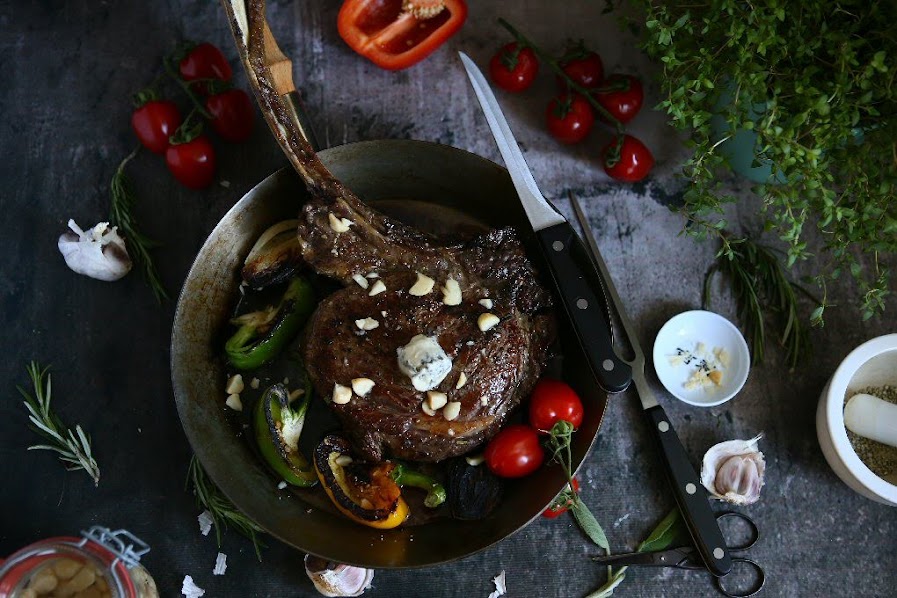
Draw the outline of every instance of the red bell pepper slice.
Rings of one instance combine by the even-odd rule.
[[[460,29],[466,18],[468,10],[465,0],[443,0],[444,9],[431,18],[421,19],[403,10],[403,0],[345,0],[338,15],[338,31],[343,40],[357,53],[367,58],[380,67],[389,70],[398,70],[410,67],[428,56]]]

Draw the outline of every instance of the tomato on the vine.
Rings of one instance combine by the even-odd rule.
[[[253,105],[247,93],[240,89],[228,89],[228,90],[208,96],[205,102],[205,108],[212,116],[210,123],[217,134],[227,141],[236,142],[244,141],[249,138],[252,132],[254,123],[254,116]]]
[[[544,460],[544,450],[540,444],[537,433],[531,427],[521,424],[507,426],[498,432],[488,444],[484,452],[484,457],[487,465],[492,472],[500,477],[514,478],[529,475],[539,468]]]
[[[159,154],[164,153],[169,144],[169,137],[173,135],[182,122],[180,113],[177,107],[173,102],[165,100],[151,100],[138,107],[133,113],[131,119],[131,125],[141,144],[152,152]]]
[[[197,80],[208,79],[224,81],[230,81],[232,77],[232,68],[219,48],[208,42],[203,42],[192,47],[180,61],[178,66],[181,77],[188,82]],[[207,93],[206,86],[201,84],[196,87],[203,93]]]
[[[567,511],[573,502],[570,496],[572,486],[572,493],[578,493],[580,488],[578,480],[574,477],[572,480],[572,484],[568,484],[558,495],[549,507],[544,510],[542,514],[543,517],[551,519],[555,518]]]
[[[183,185],[192,189],[201,189],[209,186],[213,182],[215,171],[215,155],[214,150],[207,136],[201,134],[183,143],[176,143],[169,146],[165,153],[166,163],[173,176]]]
[[[592,95],[597,102],[603,107],[618,121],[622,123],[627,123],[633,119],[641,109],[644,99],[644,95],[642,83],[638,78],[631,75],[614,74],[606,79],[602,87],[611,88],[611,91],[596,91]],[[608,119],[602,117],[604,121]]]
[[[638,182],[647,176],[654,164],[654,159],[649,149],[639,139],[627,134],[623,136],[622,144],[617,153],[618,141],[617,137],[613,138],[609,144],[604,147],[601,154],[605,172],[614,179],[626,182]]]
[[[574,429],[578,428],[582,422],[584,413],[582,402],[576,393],[569,385],[562,381],[549,378],[541,378],[535,386],[530,397],[529,412],[529,421],[531,426],[541,433],[548,434],[557,421],[567,421],[572,424]]]
[[[494,82],[501,88],[507,91],[515,93],[523,91],[529,87],[535,79],[539,66],[538,60],[533,50],[527,47],[521,47],[515,41],[502,47],[492,58],[489,65],[490,74]]]
[[[597,87],[602,83],[604,72],[603,63],[599,55],[580,46],[570,51],[560,60],[559,65],[566,75],[575,83],[587,89]],[[567,90],[567,81],[558,75],[558,84],[562,90]]]
[[[547,127],[552,136],[563,143],[572,144],[582,141],[592,129],[594,122],[594,116],[592,108],[586,99],[578,94],[573,93],[561,95],[552,99],[549,103],[546,110],[546,121]]]

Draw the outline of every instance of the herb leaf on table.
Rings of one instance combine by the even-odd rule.
[[[635,552],[655,552],[664,550],[672,546],[675,542],[688,536],[687,530],[677,508],[674,508],[655,528],[644,541],[639,544]],[[624,566],[614,570],[608,566],[608,580],[603,586],[588,594],[585,598],[606,598],[613,595],[614,591],[625,579],[625,573],[628,567]]]
[[[42,367],[32,360],[26,368],[32,383],[33,395],[17,385],[19,392],[25,399],[24,403],[29,412],[29,419],[35,432],[47,438],[50,444],[32,445],[27,450],[48,450],[58,453],[58,457],[69,471],[83,470],[89,474],[97,487],[100,477],[100,471],[97,463],[92,454],[90,436],[84,432],[80,425],[76,425],[75,430],[66,427],[57,414],[51,411],[52,387],[49,367]]]

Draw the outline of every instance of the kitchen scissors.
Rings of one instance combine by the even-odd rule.
[[[715,587],[721,594],[730,598],[747,598],[756,594],[764,587],[766,577],[764,570],[758,563],[744,555],[759,539],[759,528],[749,516],[735,511],[721,511],[714,514],[718,523],[728,519],[738,519],[748,532],[746,540],[727,545],[732,561],[732,570],[727,575],[713,577]],[[632,566],[671,567],[688,570],[708,570],[694,546],[685,546],[653,552],[635,552],[593,557],[594,562],[609,566]],[[746,587],[732,587],[731,575],[750,577],[753,581],[744,582]],[[730,581],[727,586],[727,577]]]

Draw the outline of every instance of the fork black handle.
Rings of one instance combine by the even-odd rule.
[[[605,321],[601,303],[588,280],[594,277],[594,266],[574,229],[567,221],[536,232],[564,306],[569,316],[581,345],[588,359],[592,372],[599,384],[606,392],[615,393],[625,390],[632,380],[632,371],[630,366],[619,358],[614,351],[609,329],[610,323]]]
[[[687,454],[667,415],[662,407],[658,405],[644,410],[651,430],[658,443],[665,465],[665,469],[678,506],[699,554],[710,572],[717,577],[728,574],[732,567],[732,559],[713,510],[697,474],[690,462]]]

